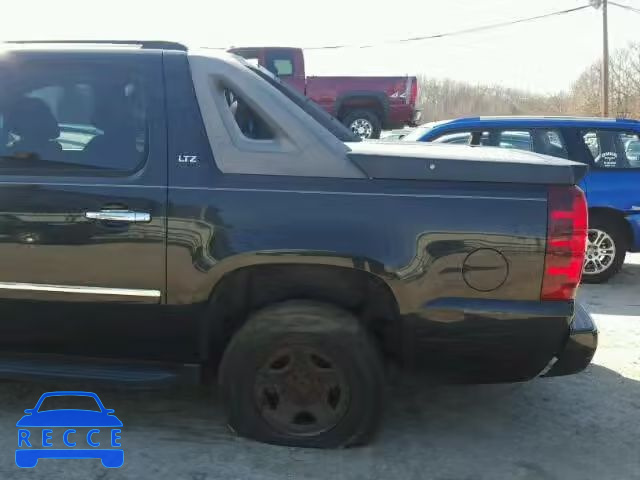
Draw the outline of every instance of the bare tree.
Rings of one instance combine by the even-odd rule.
[[[551,95],[532,94],[524,91],[496,86],[473,85],[448,79],[439,80],[422,77],[420,81],[421,87],[420,105],[423,110],[423,121],[429,121],[466,116],[491,115],[540,115],[547,114],[558,115],[570,113],[570,109],[567,95],[562,93]]]
[[[613,115],[620,117],[640,117],[640,43],[631,43],[628,47],[615,51],[610,59],[610,110]],[[597,61],[586,69],[575,82],[571,90],[571,107],[576,113],[584,115],[600,115],[601,81],[601,62]]]
[[[429,121],[468,116],[489,115],[575,115],[596,116],[600,115],[601,79],[601,62],[598,61],[587,67],[574,83],[569,93],[561,92],[549,95],[533,94],[525,91],[497,86],[474,85],[449,79],[438,80],[423,76],[419,79],[421,86],[419,104],[423,111],[423,121]],[[632,43],[627,47],[614,52],[610,60],[610,89],[611,112],[617,116],[640,118],[640,43]]]

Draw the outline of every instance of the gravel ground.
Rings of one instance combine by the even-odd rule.
[[[268,446],[237,438],[224,427],[223,414],[213,392],[198,389],[138,391],[99,387],[94,388],[108,408],[114,408],[123,424],[124,467],[108,471],[96,460],[42,460],[35,469],[22,470],[15,467],[16,422],[25,408],[32,407],[42,392],[67,388],[66,384],[0,383],[0,416],[3,433],[0,437],[0,479],[169,479],[173,480],[248,479],[423,479],[454,480],[539,479],[543,480],[640,479],[640,303],[640,255],[630,255],[622,273],[607,285],[581,287],[580,298],[594,315],[601,331],[600,345],[593,364],[583,374],[511,385],[457,386],[403,385],[392,388],[389,408],[379,436],[371,446],[337,451],[306,450]]]

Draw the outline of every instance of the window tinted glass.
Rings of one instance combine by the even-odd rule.
[[[47,106],[59,125],[60,135],[56,140],[61,146],[63,150],[77,150],[82,151],[92,139],[104,133],[95,127],[93,116],[95,105],[96,92],[91,85],[83,84],[71,84],[64,86],[47,86],[28,93],[26,97],[42,100]]]
[[[433,143],[462,144],[465,145],[470,145],[472,136],[470,132],[457,132],[455,133],[445,134],[433,140]]]
[[[591,130],[587,131],[583,131],[581,136],[593,160],[594,167],[605,169],[613,169],[640,168],[640,139],[637,133],[628,133],[610,130]]]
[[[535,152],[556,157],[567,159],[568,157],[568,153],[564,139],[560,131],[554,130],[538,129],[533,132],[533,143]]]
[[[76,64],[66,63],[21,66],[0,77],[0,172],[6,174],[10,170],[49,171],[92,170],[95,175],[104,172],[130,172],[140,167],[146,158],[148,139],[148,126],[146,90],[142,75],[134,69],[113,65]]]
[[[435,143],[459,144],[466,145],[487,145],[489,140],[489,133],[481,131],[459,131],[457,132],[448,133],[440,136],[431,141]]]
[[[239,96],[231,89],[227,88],[225,91],[225,96],[231,112],[241,132],[248,138],[259,140],[268,140],[274,138],[274,134],[265,121]]]
[[[640,167],[640,140],[637,135],[625,143],[625,149],[626,155],[632,167],[636,168]]]
[[[293,61],[292,55],[285,52],[273,52],[267,54],[265,67],[273,74],[280,77],[292,76],[294,72]]]
[[[497,146],[501,148],[525,150],[532,151],[533,149],[531,133],[527,131],[501,131],[498,135],[498,141]]]
[[[290,59],[275,59],[273,63],[274,63],[275,69],[277,71],[277,75],[281,77],[286,76],[291,76],[293,73],[293,65]]]
[[[473,131],[472,134],[472,139],[471,144],[474,145],[486,146],[490,145],[490,133],[487,131]]]

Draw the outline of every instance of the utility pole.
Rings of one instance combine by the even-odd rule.
[[[608,0],[602,0],[603,26],[603,53],[602,76],[602,113],[603,117],[609,116],[609,62],[608,27]]]
[[[601,80],[602,88],[601,98],[602,100],[602,116],[606,118],[609,114],[609,53],[608,30],[608,0],[589,0],[592,6],[597,9],[602,7],[603,35],[603,45],[602,68]]]

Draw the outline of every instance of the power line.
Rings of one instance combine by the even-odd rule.
[[[474,27],[448,32],[437,34],[413,37],[386,41],[375,44],[353,45],[339,45],[311,47],[305,48],[305,50],[339,49],[344,48],[371,48],[377,45],[402,43],[420,41],[443,38],[474,33],[500,28],[527,22],[535,21],[551,17],[574,13],[592,7],[589,5],[582,6],[548,13],[536,16]]]
[[[609,4],[621,8],[640,14],[640,8],[636,8],[629,5],[626,5],[615,2],[609,1]]]

